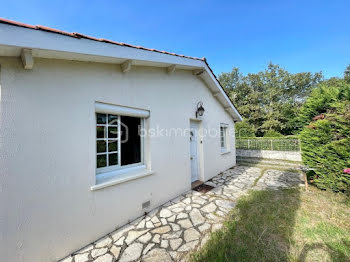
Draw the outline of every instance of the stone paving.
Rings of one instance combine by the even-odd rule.
[[[87,246],[62,260],[60,262],[112,262],[116,261],[125,262],[137,261],[150,262],[185,261],[189,252],[200,248],[209,239],[210,233],[220,229],[226,215],[235,205],[236,200],[250,189],[275,189],[303,185],[303,178],[298,173],[294,173],[275,170],[267,170],[255,186],[253,186],[256,179],[261,176],[262,168],[253,167],[237,166],[218,175],[206,183],[214,187],[211,191],[204,193],[190,191],[172,200],[142,217],[107,235],[94,243]]]
[[[305,185],[303,175],[304,174],[287,171],[283,171],[270,169],[265,171],[264,175],[259,179],[256,185],[253,189],[262,190],[275,190],[283,188],[287,188],[299,186],[303,186]]]

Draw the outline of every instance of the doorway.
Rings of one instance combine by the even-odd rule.
[[[191,183],[198,181],[199,181],[200,176],[199,175],[200,171],[199,164],[199,122],[197,121],[192,121],[191,119],[190,124],[190,150],[191,170]]]

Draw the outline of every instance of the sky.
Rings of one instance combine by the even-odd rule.
[[[345,68],[350,62],[350,1],[297,0],[293,1],[285,0],[248,0],[244,1],[204,0],[141,1],[115,0],[73,0],[69,1],[47,0],[43,1],[19,0],[1,0],[0,17],[36,25],[43,25],[71,32],[76,32],[102,38],[198,57],[206,57],[215,74],[231,71],[232,67],[238,67],[243,74],[254,73],[265,69],[270,61],[281,66],[292,73],[303,72],[322,72],[326,78],[334,76],[341,77]]]

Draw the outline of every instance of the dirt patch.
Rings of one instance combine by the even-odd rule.
[[[209,185],[203,184],[202,184],[192,189],[194,190],[201,193],[206,193],[213,189],[214,187]]]

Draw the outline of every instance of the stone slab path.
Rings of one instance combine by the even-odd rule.
[[[299,186],[303,186],[305,185],[303,175],[304,174],[287,171],[281,171],[279,170],[267,169],[264,174],[258,181],[256,185],[253,189],[262,190],[275,190],[283,188],[289,188]]]
[[[190,191],[172,200],[142,217],[113,232],[67,257],[59,262],[113,262],[117,261],[124,262],[138,261],[149,262],[186,261],[188,253],[201,247],[210,238],[210,233],[220,229],[227,213],[234,207],[237,199],[252,188],[259,190],[268,189],[276,189],[304,185],[303,176],[297,173],[274,170],[268,170],[262,175],[262,169],[257,167],[237,166],[218,175],[206,183],[214,187],[211,191],[204,193]],[[254,182],[260,177],[258,183]]]

